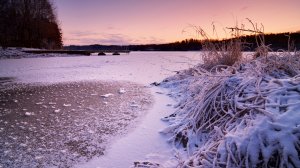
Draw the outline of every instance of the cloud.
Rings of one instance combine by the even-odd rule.
[[[116,30],[119,29],[113,26],[107,26],[106,29],[109,30]]]
[[[159,44],[167,42],[163,39],[152,36],[148,36],[150,37],[141,37],[137,39],[135,39],[132,41],[136,44]]]
[[[81,37],[92,36],[99,35],[99,33],[98,32],[86,31],[76,31],[69,33],[70,36]]]
[[[95,44],[112,45],[125,45],[130,44],[134,41],[126,35],[115,33],[110,33],[104,34],[106,33],[87,32],[72,32],[64,39],[67,46],[68,45],[72,44],[81,45]]]
[[[133,38],[123,34],[117,33],[101,33],[86,31],[88,32],[83,32],[77,31],[79,32],[74,32],[70,33],[67,37],[64,38],[65,45],[73,45],[71,44],[80,45],[100,44],[105,45],[119,45],[140,44],[153,44],[160,43],[164,42],[164,40],[159,38],[153,37],[155,36],[143,37]]]

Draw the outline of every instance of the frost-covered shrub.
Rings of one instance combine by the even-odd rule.
[[[217,66],[208,71],[201,66],[197,66],[188,70],[183,71],[176,75],[166,79],[160,84],[164,87],[170,88],[174,96],[180,97],[180,101],[175,113],[165,118],[163,118],[172,124],[162,132],[169,133],[174,136],[169,140],[175,144],[182,144],[190,155],[189,159],[182,164],[187,167],[194,167],[198,166],[203,167],[298,167],[300,164],[299,153],[300,155],[300,77],[299,73],[300,63],[300,54],[292,54],[294,55],[278,56],[260,57],[247,63],[233,66]]]

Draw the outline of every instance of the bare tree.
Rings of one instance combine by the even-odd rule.
[[[1,16],[0,23],[0,45],[3,47],[11,46],[22,47],[49,48],[51,49],[56,48],[62,48],[62,36],[61,31],[57,22],[56,16],[53,8],[53,4],[48,0],[0,0],[0,12]]]

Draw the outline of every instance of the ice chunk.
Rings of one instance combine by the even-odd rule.
[[[119,90],[119,94],[122,94],[126,93],[126,92],[124,88],[120,88]]]
[[[70,104],[63,104],[64,107],[70,107],[72,105]]]
[[[106,98],[111,97],[109,96],[113,96],[113,94],[112,93],[108,93],[108,94],[101,95],[101,97]]]
[[[47,104],[52,105],[56,105],[56,103],[54,102],[50,102]]]
[[[129,107],[139,107],[139,105],[135,103],[133,103],[129,105],[131,106]]]
[[[61,111],[61,109],[58,109],[54,110],[55,113],[57,113]]]
[[[26,147],[27,145],[23,143],[21,143],[20,146],[22,147]]]
[[[43,156],[36,156],[35,159],[38,160],[43,158]]]
[[[61,150],[61,153],[66,153],[68,151],[66,150]]]
[[[94,131],[90,130],[89,129],[88,133],[92,134],[96,133]]]
[[[29,112],[25,112],[25,116],[29,116],[34,115],[33,113]]]

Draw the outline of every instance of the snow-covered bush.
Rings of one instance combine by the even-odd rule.
[[[202,51],[204,51],[202,55],[203,62],[202,66],[206,69],[210,69],[215,66],[218,65],[224,65],[231,66],[238,62],[240,62],[242,58],[242,52],[243,44],[240,38],[240,37],[243,31],[238,28],[232,28],[231,35],[231,39],[222,41],[218,41],[211,39],[211,37],[200,27],[194,27],[195,29],[202,38]]]
[[[182,144],[187,150],[190,157],[183,163],[183,167],[298,167],[300,163],[300,73],[300,57],[299,53],[290,54],[280,53],[282,54],[265,57],[259,57],[253,60],[231,66],[218,65],[208,69],[201,65],[182,71],[176,75],[165,79],[160,85],[164,87],[170,88],[172,95],[180,99],[176,112],[164,119],[172,124],[161,132],[173,135],[170,141],[177,145]]]

